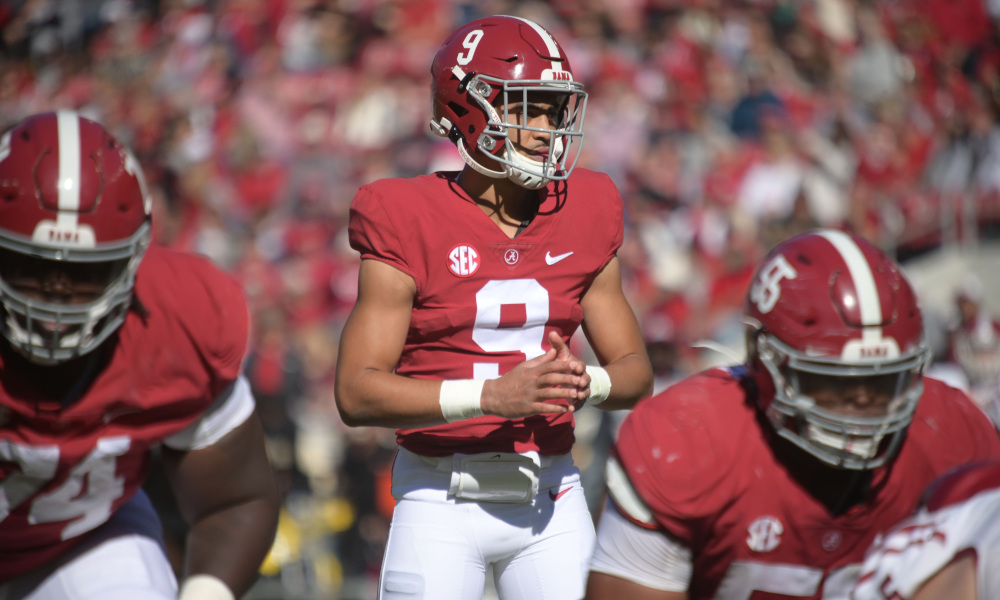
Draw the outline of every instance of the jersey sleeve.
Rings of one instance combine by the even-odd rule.
[[[213,445],[248,419],[255,408],[255,403],[249,383],[242,375],[218,397],[199,419],[180,432],[164,439],[164,445],[177,450],[196,450]]]
[[[621,466],[625,477],[655,522],[681,542],[690,546],[714,515],[720,511],[730,487],[726,483],[732,446],[735,442],[725,420],[725,406],[714,403],[713,391],[722,397],[730,388],[716,387],[713,377],[701,374],[675,385],[658,395],[639,403],[634,411],[623,422],[612,456]],[[639,525],[644,525],[634,515],[631,519]],[[621,505],[620,510],[627,515],[627,507]]]
[[[149,376],[158,381],[168,375],[162,371],[170,364],[174,379],[188,381],[191,388],[204,388],[209,402],[213,401],[235,382],[240,373],[249,347],[250,317],[244,293],[237,280],[204,257],[159,248],[148,254],[140,270],[137,282],[137,297],[148,313],[148,327],[143,331],[141,344],[159,346],[169,359]]]
[[[918,407],[912,427],[916,426],[931,429],[948,440],[949,453],[955,453],[954,462],[958,463],[983,460],[1000,460],[1000,437],[989,417],[963,391],[931,378],[924,377],[924,394]],[[943,416],[946,411],[947,417]]]
[[[375,259],[387,263],[412,276],[414,276],[404,256],[404,245],[392,213],[386,205],[385,197],[377,187],[371,184],[360,187],[351,203],[348,231],[350,246],[360,253],[362,259]]]
[[[611,260],[622,246],[624,238],[624,209],[622,197],[617,187],[607,174],[599,172],[587,172],[593,176],[594,180],[586,184],[593,194],[598,194],[602,197],[596,201],[587,203],[588,211],[592,218],[598,219],[597,227],[608,228],[609,232],[599,238],[607,241],[606,254],[604,260],[604,265]],[[603,210],[599,211],[588,210],[594,206],[601,206]]]
[[[692,572],[691,550],[673,536],[661,531],[651,531],[638,526],[608,504],[598,524],[596,545],[590,563],[590,570],[611,575],[628,580],[649,588],[667,591],[683,592],[688,590]]]
[[[624,236],[624,212],[623,201],[620,192],[611,180],[606,174],[601,174],[608,178],[608,183],[611,188],[609,194],[612,200],[611,205],[612,216],[610,222],[613,228],[614,234],[611,238],[611,246],[609,249],[609,259],[616,254],[623,244]]]
[[[234,383],[242,371],[243,363],[249,348],[250,319],[248,307],[242,289],[236,280],[210,263],[207,259],[196,258],[200,266],[197,282],[201,284],[200,290],[192,285],[191,299],[202,304],[186,310],[182,318],[191,319],[189,330],[194,337],[204,363],[210,371],[211,383],[210,393],[212,398],[218,398]]]

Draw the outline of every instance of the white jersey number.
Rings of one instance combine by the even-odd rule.
[[[545,334],[545,326],[549,318],[549,293],[536,279],[490,280],[476,295],[477,312],[472,336],[474,341],[487,353],[495,353],[515,351],[522,352],[528,360],[544,354],[542,345]],[[523,306],[525,311],[525,323],[518,327],[501,327],[502,309],[504,305],[511,306]],[[476,362],[474,366],[473,378],[478,379],[493,379],[499,377],[499,363]]]
[[[468,33],[465,39],[463,40],[462,45],[468,52],[459,53],[456,58],[456,62],[460,65],[467,65],[472,60],[479,43],[482,38],[484,33],[483,30],[477,29]]]
[[[788,262],[783,255],[779,254],[761,269],[758,279],[752,283],[749,296],[751,301],[755,303],[762,314],[767,314],[773,309],[780,298],[781,292],[781,283],[783,279],[793,279],[797,278],[797,272]]]
[[[779,564],[750,561],[734,561],[728,569],[715,594],[715,600],[751,600],[756,592],[775,594],[796,598],[813,598],[819,591],[822,584],[822,600],[846,599],[850,590],[860,573],[861,564],[848,565],[834,571],[824,580],[824,569],[799,565]]]
[[[124,478],[116,474],[117,458],[125,454],[130,446],[130,439],[126,436],[99,439],[95,448],[79,463],[73,467],[65,481],[55,489],[33,499],[29,513],[29,522],[33,524],[72,521],[60,532],[63,540],[71,538],[96,527],[106,521],[110,514],[112,504],[124,493]],[[55,476],[59,460],[59,446],[28,446],[0,439],[0,460],[18,464],[21,470],[5,478],[0,485],[0,521],[6,518],[11,511],[33,495]]]

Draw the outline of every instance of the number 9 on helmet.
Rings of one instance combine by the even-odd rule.
[[[567,180],[579,156],[586,99],[582,83],[575,81],[565,52],[550,33],[531,20],[508,16],[491,16],[472,21],[453,32],[438,50],[431,67],[433,115],[430,125],[435,134],[450,138],[469,167],[489,177],[506,178],[527,189],[537,189],[550,182]],[[532,132],[547,136],[548,151],[543,158],[528,156],[514,148],[509,138],[519,132]],[[546,128],[529,125],[526,111],[520,119],[521,112],[537,97],[555,105],[554,117]]]

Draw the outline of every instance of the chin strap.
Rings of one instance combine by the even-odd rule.
[[[507,169],[498,171],[490,169],[482,165],[474,159],[465,147],[463,139],[459,138],[456,142],[459,154],[468,165],[478,172],[486,176],[493,178],[507,178],[509,174]]]
[[[508,170],[509,172],[507,178],[520,186],[530,190],[536,190],[542,187],[548,183],[549,179],[538,174],[530,172],[528,169],[533,169],[540,172],[544,170],[544,163],[530,159],[508,145],[504,150],[507,158],[511,164]]]
[[[547,184],[550,179],[528,171],[525,167],[541,171],[546,167],[543,163],[527,158],[508,146],[503,150],[510,164],[499,170],[490,169],[475,159],[468,150],[461,135],[457,133],[453,125],[445,118],[440,124],[432,119],[430,123],[430,128],[435,135],[449,138],[454,142],[463,161],[473,169],[483,175],[495,179],[507,179],[529,190],[536,190]],[[557,139],[556,146],[557,152],[561,154],[562,150],[562,141]]]

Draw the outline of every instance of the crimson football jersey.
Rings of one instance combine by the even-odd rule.
[[[408,274],[417,283],[410,326],[396,373],[422,379],[490,379],[505,374],[521,362],[542,355],[549,347],[548,332],[554,330],[567,341],[582,322],[581,298],[602,268],[613,258],[623,239],[622,199],[609,176],[577,168],[565,184],[553,184],[540,191],[542,201],[537,215],[523,232],[511,240],[455,182],[456,172],[444,172],[407,179],[385,179],[360,188],[351,204],[350,242],[364,259],[380,260]],[[548,455],[569,452],[573,443],[573,415],[540,415],[512,420],[487,416],[427,428],[397,430],[397,441],[405,448],[426,456],[493,451],[521,452],[535,450]]]
[[[861,576],[851,596],[852,600],[906,600],[912,597],[930,578],[959,557],[970,552],[975,556],[977,594],[980,599],[1000,598],[1000,463],[979,463],[960,468],[941,478],[933,484],[919,512],[896,526],[873,546],[865,561]]]
[[[925,377],[923,395],[901,451],[892,464],[875,470],[863,501],[836,514],[806,489],[826,486],[826,492],[850,489],[851,478],[867,476],[863,471],[838,471],[817,462],[771,433],[755,408],[754,388],[747,372],[741,367],[706,370],[639,404],[623,423],[613,452],[637,494],[650,509],[656,526],[674,535],[692,551],[692,575],[688,592],[690,600],[761,600],[769,598],[844,598],[857,578],[866,550],[878,532],[889,528],[912,511],[926,486],[938,475],[967,461],[1000,458],[1000,441],[988,420],[960,391]],[[777,452],[783,452],[794,461],[779,460]]]
[[[106,366],[78,398],[66,405],[38,394],[35,380],[0,360],[0,582],[40,566],[69,549],[85,533],[99,526],[135,494],[145,480],[150,448],[190,426],[237,380],[248,341],[248,313],[241,290],[234,281],[203,259],[154,246],[148,250],[138,270],[135,293],[148,314],[131,311],[117,333],[118,339]],[[52,368],[49,376],[59,376],[59,368]]]

